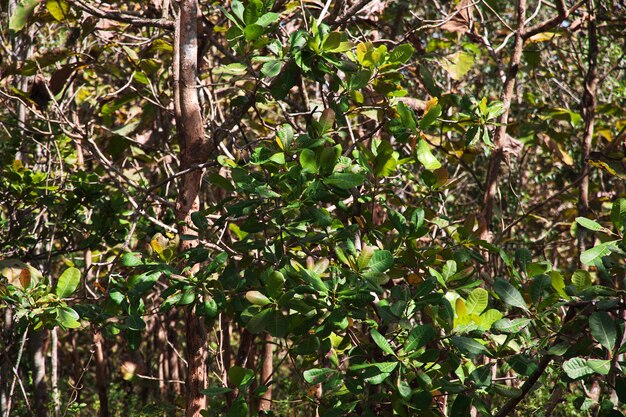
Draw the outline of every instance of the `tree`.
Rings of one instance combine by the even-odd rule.
[[[80,0],[24,0],[3,5],[1,115],[0,299],[4,315],[0,380],[2,415],[133,415],[425,415],[621,415],[626,396],[623,361],[625,249],[624,130],[623,36],[625,12],[619,4],[592,0],[546,2],[450,2],[419,4],[401,1],[297,2],[250,0],[216,4],[197,1],[99,4]]]

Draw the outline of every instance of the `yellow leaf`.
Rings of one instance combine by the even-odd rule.
[[[560,36],[556,33],[552,32],[544,32],[531,36],[528,40],[528,42],[532,43],[536,43],[549,41],[558,36]]]
[[[432,97],[427,101],[425,105],[424,114],[427,114],[431,108],[432,108],[438,105],[438,98],[436,97]]]

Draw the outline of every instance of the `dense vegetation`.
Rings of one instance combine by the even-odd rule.
[[[623,416],[626,409],[625,342],[626,298],[626,86],[624,82],[626,9],[618,0],[503,1],[301,0],[160,1],[12,0],[0,4],[0,313],[0,412],[2,416],[231,416]]]

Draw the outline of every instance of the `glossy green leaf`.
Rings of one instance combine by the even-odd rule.
[[[376,272],[382,273],[387,271],[392,267],[394,261],[393,256],[390,251],[384,250],[375,250],[371,259],[368,265],[371,271]]]
[[[456,347],[462,352],[471,356],[483,354],[487,352],[487,349],[481,344],[472,338],[465,337],[461,336],[454,336],[450,339],[452,343]]]
[[[250,382],[254,377],[254,371],[251,369],[247,369],[236,365],[232,367],[227,371],[228,378],[233,386],[242,386]]]
[[[60,298],[66,298],[70,296],[74,293],[80,282],[81,274],[79,269],[71,267],[65,270],[59,278],[55,291],[56,295]]]
[[[615,346],[617,338],[617,327],[613,318],[606,312],[593,312],[589,318],[589,326],[593,336],[603,347],[612,352]]]
[[[409,44],[401,44],[393,49],[393,50],[389,55],[388,61],[391,63],[406,63],[412,56],[414,52],[413,46]]]
[[[316,173],[318,169],[317,163],[317,159],[315,151],[308,149],[303,149],[299,156],[300,163],[303,169],[302,172],[309,173]]]
[[[572,274],[571,281],[576,287],[579,292],[585,289],[590,287],[592,284],[591,276],[589,272],[584,270],[577,270]]]
[[[592,266],[601,261],[603,257],[609,255],[611,251],[608,247],[608,243],[615,243],[613,242],[608,242],[606,243],[599,244],[583,252],[580,256],[580,261],[585,265]]]
[[[563,363],[563,369],[570,378],[574,379],[578,379],[591,374],[596,373],[591,367],[587,366],[587,361],[582,358],[573,358],[568,360]]]
[[[264,30],[263,26],[256,24],[252,24],[245,27],[243,32],[244,34],[245,39],[249,41],[253,41],[259,38],[263,35],[264,31]]]
[[[250,319],[246,325],[246,327],[251,333],[256,334],[260,333],[266,329],[268,322],[272,315],[272,309],[265,309],[256,314]]]
[[[528,310],[528,307],[524,299],[519,291],[511,284],[507,281],[501,278],[496,278],[494,282],[494,289],[496,293],[502,300],[502,301],[511,306],[520,308],[524,310]]]
[[[72,329],[81,327],[79,321],[80,317],[78,313],[73,309],[69,307],[65,306],[61,306],[56,309],[57,317],[57,321],[60,326],[65,329]]]
[[[394,351],[390,344],[384,336],[379,332],[375,329],[372,329],[370,333],[372,337],[372,338],[378,347],[385,353],[391,355],[395,355]]]
[[[488,292],[482,288],[476,288],[471,292],[466,301],[466,305],[467,314],[471,315],[472,314],[480,315],[484,311],[488,304]]]
[[[493,323],[493,329],[498,332],[503,333],[517,333],[526,327],[531,323],[531,320],[524,318],[509,319],[501,319]]]
[[[311,369],[304,371],[303,376],[305,381],[310,384],[317,384],[322,383],[328,380],[333,376],[337,374],[337,370],[326,368],[317,368],[315,369]]]
[[[334,186],[343,189],[348,189],[352,188],[357,187],[363,184],[365,180],[365,176],[361,174],[343,173],[335,173],[324,179],[324,183],[328,185]]]
[[[424,139],[420,139],[416,152],[417,158],[422,165],[427,169],[431,171],[441,168],[441,164],[435,157],[432,153],[428,144]]]
[[[410,331],[408,335],[404,346],[404,350],[408,353],[412,352],[424,346],[431,341],[435,339],[436,335],[433,327],[429,324],[425,324],[423,325],[419,325],[414,328]]]
[[[578,224],[587,229],[593,231],[599,231],[603,229],[603,228],[600,224],[593,220],[588,219],[584,217],[578,217],[575,219]]]

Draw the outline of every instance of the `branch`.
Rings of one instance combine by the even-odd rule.
[[[494,417],[507,417],[525,397],[544,372],[554,357],[551,355],[545,355],[540,361],[536,370],[522,386],[521,389],[522,393],[518,396],[509,400],[498,412]]]
[[[156,27],[168,30],[174,30],[174,22],[170,20],[161,18],[162,19],[141,18],[117,11],[111,11],[101,10],[81,0],[67,0],[70,4],[87,13],[97,17],[130,24],[136,26],[141,26]]]
[[[566,7],[565,0],[558,0],[556,3],[558,14],[555,16],[545,21],[525,29],[522,33],[523,39],[527,39],[539,33],[547,31],[562,23],[571,14],[584,4],[586,0],[580,0],[568,10]]]
[[[351,7],[335,22],[331,26],[332,29],[341,26],[353,17],[372,0],[361,0],[355,4]]]

